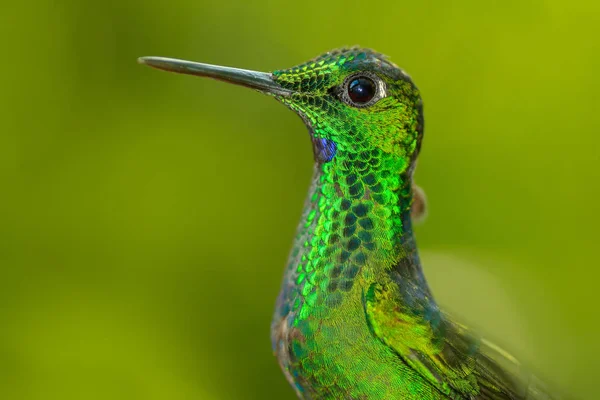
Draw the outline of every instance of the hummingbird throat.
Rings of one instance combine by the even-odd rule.
[[[410,164],[408,160],[383,152],[380,148],[364,149],[357,151],[338,148],[328,162],[322,162],[315,153],[317,159],[311,187],[290,259],[290,268],[295,270],[297,288],[301,295],[292,302],[300,320],[320,305],[334,307],[342,303],[352,291],[357,281],[369,281],[375,276],[403,264],[414,272],[409,275],[419,278],[421,274],[410,222],[410,211],[412,199]]]

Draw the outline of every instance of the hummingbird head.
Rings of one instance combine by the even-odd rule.
[[[291,96],[275,96],[302,117],[310,131],[316,160],[327,163],[340,152],[351,154],[378,151],[406,160],[406,167],[410,166],[418,154],[423,134],[423,123],[422,102],[418,90],[408,75],[384,56],[369,49],[349,48],[329,52],[298,66],[273,73],[274,81],[291,92]]]
[[[371,50],[353,47],[331,51],[300,65],[288,69],[265,73],[157,57],[143,57],[140,62],[156,68],[175,72],[209,77],[252,88],[273,96],[301,116],[310,131],[316,162],[327,163],[341,156],[346,162],[374,157],[393,158],[400,172],[411,172],[420,148],[423,132],[422,101],[418,90],[408,75],[384,56]]]

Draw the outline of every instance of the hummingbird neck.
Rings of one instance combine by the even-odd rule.
[[[388,274],[412,286],[417,285],[428,291],[421,269],[410,218],[410,210],[412,199],[411,174],[408,161],[375,149],[356,153],[337,150],[336,156],[326,163],[317,161],[311,187],[290,260],[294,285],[299,289],[305,304],[300,307],[300,319],[316,308],[310,306],[326,301],[330,305],[334,305],[350,295],[360,293],[360,286],[356,282],[367,284],[381,274]]]
[[[318,236],[321,243],[327,246],[323,253],[331,253],[339,263],[352,263],[352,259],[360,265],[368,265],[376,269],[395,270],[400,266],[405,279],[421,279],[422,275],[410,216],[410,210],[412,202],[412,172],[404,166],[404,160],[395,158],[376,149],[369,152],[356,153],[340,152],[329,163],[318,163],[315,167],[315,180],[309,197],[315,200],[312,206],[312,220],[306,222],[314,225],[314,234],[325,233]]]

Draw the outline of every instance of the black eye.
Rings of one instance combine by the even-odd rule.
[[[371,78],[363,76],[352,78],[349,82],[347,89],[348,96],[351,101],[359,105],[362,105],[372,100],[375,96],[377,91],[377,87],[375,82]]]

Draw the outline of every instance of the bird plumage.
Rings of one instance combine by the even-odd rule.
[[[408,75],[384,56],[369,49],[349,48],[332,51],[296,67],[267,74],[168,59],[146,58],[143,62],[161,69],[215,78],[250,87],[271,95],[301,116],[308,128],[315,158],[312,182],[286,269],[272,324],[272,344],[282,369],[300,399],[482,399],[540,400],[551,399],[539,381],[522,369],[512,356],[481,338],[440,310],[423,275],[410,219],[424,213],[424,194],[413,182],[413,174],[424,131],[423,107],[419,91]]]
[[[368,50],[353,48],[331,52],[297,67],[274,73],[277,83],[300,94],[282,100],[285,104],[301,115],[308,127],[315,151],[315,176],[284,280],[272,330],[274,346],[282,367],[301,398],[327,399],[331,398],[500,399],[544,399],[546,395],[528,384],[529,374],[522,372],[514,359],[452,320],[438,308],[423,276],[411,226],[411,210],[417,190],[413,189],[412,173],[423,135],[423,115],[420,95],[408,75],[380,54]],[[348,78],[355,75],[378,76],[386,94],[374,104],[364,108],[345,102],[340,92],[346,89]],[[322,157],[323,140],[336,146],[336,156]]]

